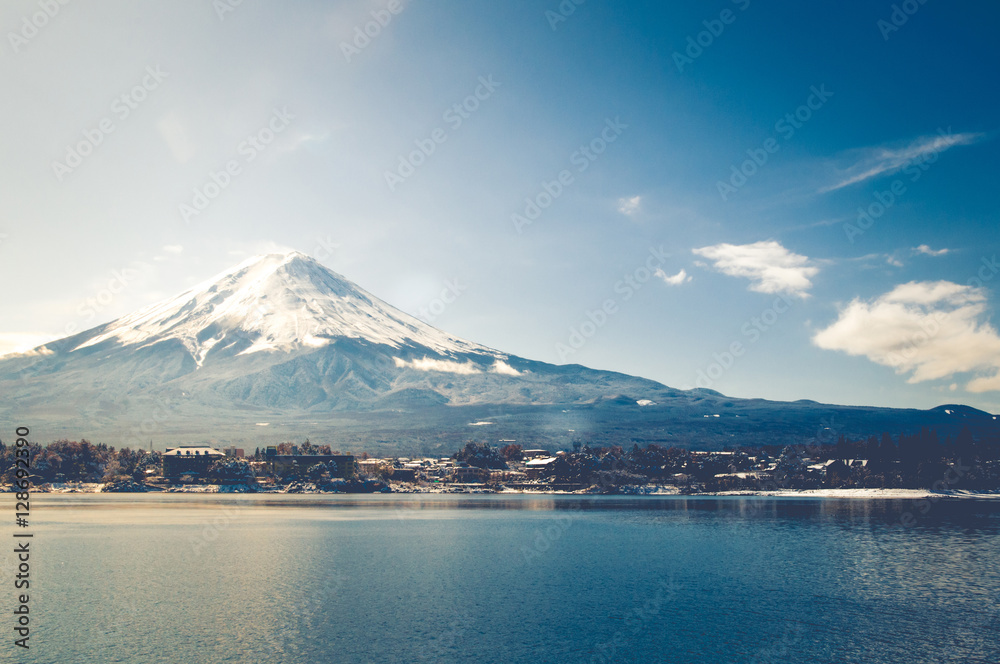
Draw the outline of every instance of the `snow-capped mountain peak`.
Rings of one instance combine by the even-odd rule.
[[[200,367],[213,348],[241,343],[240,355],[269,351],[286,352],[325,346],[338,338],[351,338],[392,347],[421,346],[441,355],[450,356],[473,353],[506,359],[504,354],[447,334],[389,305],[308,256],[298,252],[256,256],[174,297],[146,307],[96,329],[71,350],[79,350],[111,341],[120,345],[139,348],[170,340],[180,340]]]

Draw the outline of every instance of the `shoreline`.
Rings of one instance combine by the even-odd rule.
[[[405,485],[390,485],[387,490],[371,492],[349,492],[324,490],[311,485],[276,487],[264,487],[244,485],[182,485],[163,488],[146,486],[143,491],[103,491],[104,483],[64,483],[35,488],[33,494],[138,494],[171,493],[194,494],[339,495],[536,495],[658,497],[699,498],[704,497],[739,498],[796,498],[918,500],[932,497],[945,498],[1000,499],[1000,491],[983,491],[864,488],[750,490],[683,492],[675,487],[654,485],[626,487],[619,493],[603,493],[585,489],[573,491],[544,489],[534,490],[502,488],[498,490],[480,486],[420,487]],[[3,487],[2,491],[10,491],[10,487]]]

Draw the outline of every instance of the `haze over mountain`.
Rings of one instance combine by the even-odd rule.
[[[30,427],[41,440],[70,437],[117,445],[163,447],[184,442],[232,443],[251,448],[305,437],[343,449],[435,453],[453,450],[467,439],[516,440],[527,446],[564,447],[577,440],[587,444],[659,444],[709,448],[741,443],[834,442],[839,434],[858,436],[935,427],[943,437],[968,424],[977,434],[998,431],[997,417],[968,407],[950,406],[925,411],[837,406],[729,398],[710,390],[680,391],[646,379],[574,365],[558,366],[524,359],[450,335],[392,307],[306,255],[295,252],[255,257],[178,295],[108,323],[21,354],[0,358],[3,420]]]

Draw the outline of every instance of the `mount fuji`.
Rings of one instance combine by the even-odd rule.
[[[254,257],[183,293],[97,327],[0,360],[0,418],[46,438],[85,438],[118,446],[164,446],[187,442],[230,443],[249,448],[309,437],[339,449],[436,454],[454,450],[468,439],[515,440],[527,446],[562,447],[578,440],[588,444],[658,444],[711,448],[733,444],[835,441],[837,435],[860,436],[932,426],[943,436],[967,425],[979,432],[997,432],[997,418],[972,408],[954,405],[926,411],[822,405],[806,401],[788,403],[729,398],[710,390],[677,390],[650,380],[573,365],[558,366],[521,358],[447,334],[397,309],[299,252]]]

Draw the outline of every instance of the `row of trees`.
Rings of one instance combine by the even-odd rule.
[[[326,444],[317,445],[312,443],[307,439],[301,444],[297,444],[290,442],[283,442],[276,446],[276,453],[280,455],[326,455],[337,454],[340,452],[333,452],[330,445]],[[257,447],[252,457],[255,461],[265,460],[265,451]]]
[[[161,466],[161,453],[146,450],[126,448],[117,451],[103,443],[93,444],[86,440],[76,441],[60,440],[43,447],[35,443],[30,444],[31,473],[36,483],[53,482],[95,482],[126,478],[140,481],[145,478],[147,469],[154,469],[158,472]],[[14,473],[14,448],[0,441],[0,479],[5,483],[11,483]]]
[[[963,427],[954,438],[948,436],[942,441],[935,430],[924,428],[918,433],[909,435],[900,433],[895,441],[888,433],[883,433],[881,437],[871,436],[867,439],[851,441],[841,434],[832,453],[838,458],[862,458],[878,461],[900,461],[911,465],[945,456],[972,458],[980,451],[988,450],[991,446],[986,441],[976,441],[968,427]],[[815,452],[826,458],[832,458],[831,452],[825,446],[817,446]]]
[[[43,446],[33,443],[29,446],[32,479],[35,484],[67,482],[119,482],[124,481],[143,482],[150,474],[160,474],[162,467],[162,453],[140,449],[123,448],[119,450],[102,443],[94,444],[85,439],[80,441],[61,440]],[[212,463],[205,476],[210,481],[241,482],[254,482],[259,474],[263,478],[272,477],[258,464],[258,469],[247,459],[227,458]],[[320,481],[335,475],[338,469],[319,463],[304,467],[294,466],[285,476],[272,478],[277,480],[300,481]],[[7,485],[14,480],[14,449],[0,441],[0,481]],[[328,445],[314,446],[308,440],[297,448],[299,454],[330,454]],[[282,443],[278,452],[292,454],[293,443]],[[258,450],[257,458],[264,459]]]
[[[693,455],[689,450],[652,444],[643,448],[636,445],[626,452],[621,446],[591,447],[575,442],[572,451],[560,456],[543,472],[554,481],[593,484],[608,487],[663,482],[681,476],[708,489],[764,488],[758,477],[768,478],[763,484],[791,488],[843,487],[932,488],[946,476],[951,465],[961,463],[964,468],[960,486],[967,489],[1000,489],[1000,445],[991,441],[976,441],[966,427],[955,437],[941,441],[934,430],[925,429],[915,434],[901,434],[894,440],[888,433],[860,440],[850,440],[842,435],[835,445],[817,445],[746,447],[729,450],[732,454]],[[452,458],[472,466],[488,469],[508,468],[510,463],[523,457],[521,446],[509,445],[498,449],[483,443],[470,442]],[[821,470],[809,467],[830,462]]]

